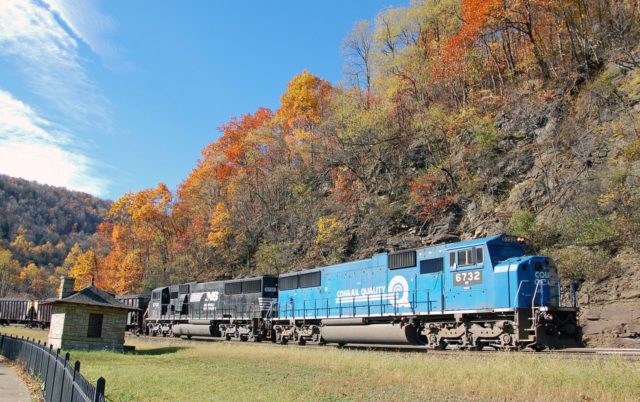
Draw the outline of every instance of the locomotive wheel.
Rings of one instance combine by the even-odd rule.
[[[303,346],[306,344],[306,340],[302,337],[301,336],[298,340],[298,345]]]

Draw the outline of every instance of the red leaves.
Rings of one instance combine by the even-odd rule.
[[[412,182],[412,191],[416,199],[416,203],[420,208],[419,215],[421,219],[430,220],[447,210],[455,201],[454,197],[448,194],[446,182],[442,180],[430,173],[426,173],[425,175],[417,179]]]

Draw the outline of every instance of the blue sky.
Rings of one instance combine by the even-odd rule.
[[[163,181],[173,188],[189,174],[204,146],[218,138],[217,128],[231,117],[254,111],[261,106],[276,108],[289,80],[304,69],[337,84],[343,77],[342,40],[357,20],[372,20],[379,11],[390,6],[405,6],[409,0],[237,1],[172,1],[0,0],[0,173],[83,191],[114,200],[127,191],[137,191]]]

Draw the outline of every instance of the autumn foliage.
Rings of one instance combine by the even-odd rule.
[[[351,86],[332,85],[305,70],[290,81],[275,112],[265,108],[233,118],[219,128],[221,136],[203,149],[201,159],[174,193],[161,183],[156,188],[126,194],[112,205],[107,221],[99,227],[99,246],[76,256],[70,271],[85,283],[92,274],[102,286],[120,293],[143,291],[163,283],[233,277],[258,273],[275,273],[367,255],[386,247],[388,238],[396,234],[399,226],[423,236],[444,215],[479,194],[498,191],[487,186],[493,167],[492,155],[503,132],[492,124],[493,107],[509,89],[525,84],[547,95],[549,86],[571,87],[594,75],[607,57],[623,63],[638,63],[628,57],[633,38],[638,38],[637,4],[632,1],[578,0],[549,1],[545,0],[428,0],[412,2],[410,7],[383,10],[373,24],[359,23],[345,44],[350,70],[356,78]],[[25,278],[38,277],[32,266],[24,271]]]

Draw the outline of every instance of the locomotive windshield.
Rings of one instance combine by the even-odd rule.
[[[505,244],[501,245],[489,245],[489,249],[491,260],[495,263],[506,260],[513,257],[520,257],[525,255],[525,249],[520,245],[510,245]]]

